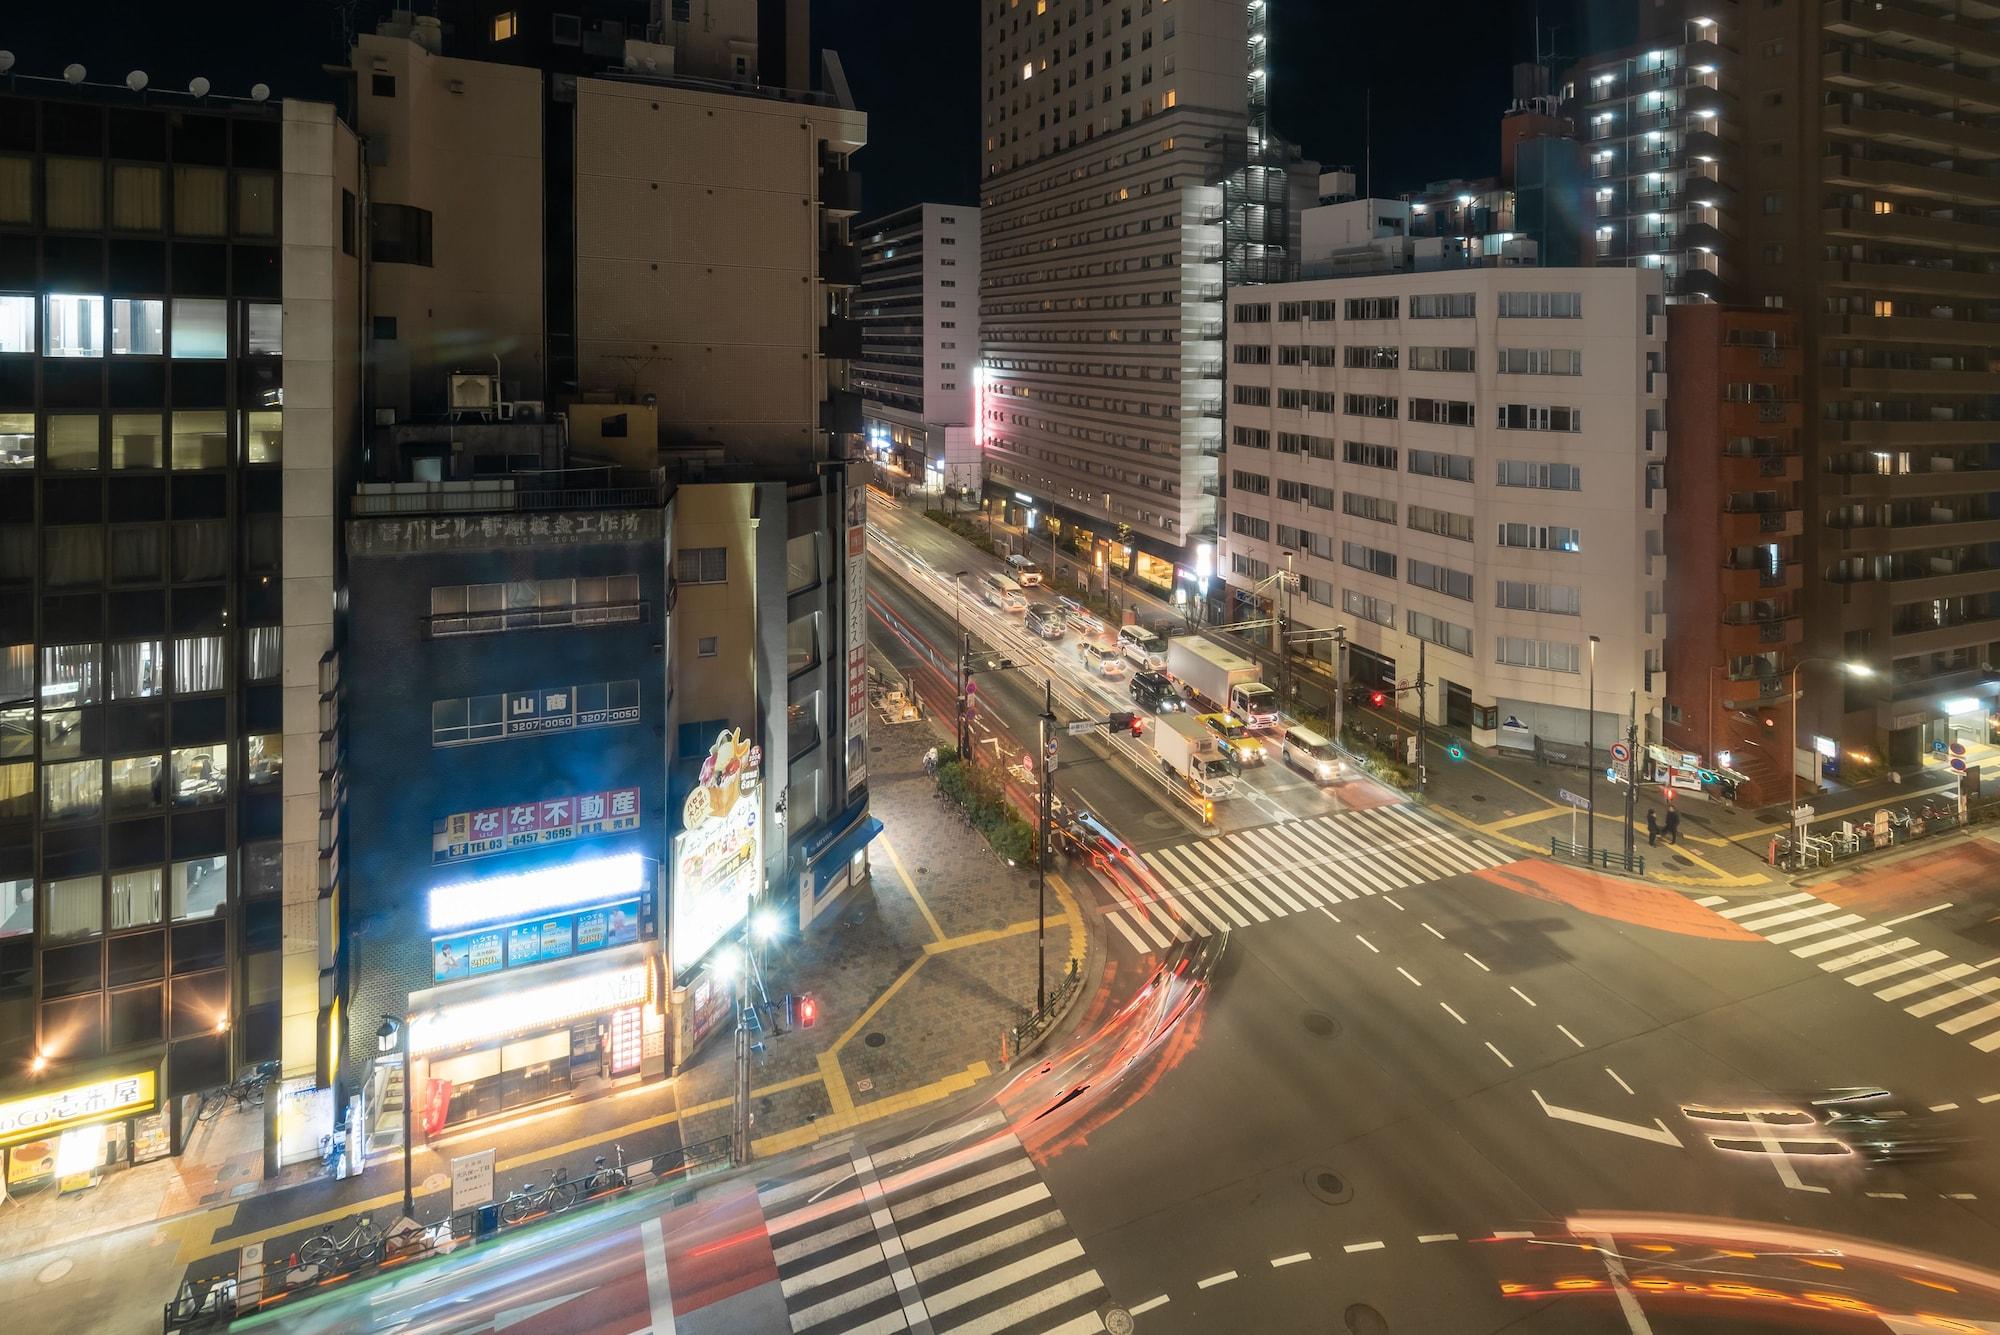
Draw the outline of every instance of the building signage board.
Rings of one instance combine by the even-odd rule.
[[[740,925],[761,883],[761,751],[733,729],[721,733],[703,766],[700,780],[683,807],[686,829],[674,838],[670,944],[674,977],[681,980],[729,931]]]
[[[454,1213],[472,1209],[492,1202],[494,1193],[495,1149],[483,1150],[451,1159],[452,1209]]]
[[[100,1120],[115,1115],[128,1115],[152,1111],[157,1099],[157,1073],[151,1069],[0,1103],[0,1146],[43,1137],[62,1128]]]
[[[662,536],[662,513],[656,509],[546,515],[499,514],[401,519],[371,519],[359,517],[347,527],[349,548],[354,555],[364,556],[443,551],[657,540]]]
[[[641,1010],[635,1006],[614,1012],[609,1028],[608,1074],[614,1078],[630,1074],[640,1069],[643,1053],[643,1024]]]
[[[522,966],[550,962],[614,946],[633,944],[641,938],[645,921],[651,917],[651,895],[643,895],[616,903],[433,939],[434,982],[460,981]]]
[[[510,692],[505,697],[504,736],[515,736],[634,723],[640,718],[636,682],[614,682],[581,687],[552,687]]]
[[[454,813],[434,822],[433,864],[466,860],[526,848],[618,833],[639,826],[639,788],[631,787],[597,792],[572,794],[474,811]]]
[[[866,600],[866,486],[857,485],[851,476],[846,487],[845,635],[847,661],[846,772],[847,796],[851,799],[866,780],[868,720],[866,664],[867,611]]]
[[[643,962],[605,968],[538,985],[528,980],[492,995],[447,1005],[432,1006],[412,1016],[409,1030],[411,1054],[421,1056],[521,1032],[538,1032],[575,1020],[645,1003],[649,994],[649,966]]]

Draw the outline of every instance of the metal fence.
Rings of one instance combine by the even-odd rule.
[[[1043,1007],[1028,1013],[1021,1022],[1009,1028],[1002,1036],[1002,1065],[1009,1064],[1047,1033],[1061,1017],[1070,1001],[1081,986],[1080,960],[1071,957],[1064,976]]]
[[[1553,836],[1550,840],[1550,856],[1608,870],[1614,870],[1642,876],[1645,870],[1645,856],[1636,851],[1628,857],[1623,851],[1605,847],[1594,849]]]

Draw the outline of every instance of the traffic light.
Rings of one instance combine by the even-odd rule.
[[[1143,716],[1135,712],[1118,712],[1110,715],[1107,720],[1107,726],[1111,731],[1125,730],[1135,737],[1143,736],[1144,726]]]
[[[1447,756],[1454,761],[1461,761],[1465,759],[1466,753],[1462,744],[1454,741],[1447,748]]]
[[[1387,695],[1382,690],[1375,690],[1370,693],[1369,700],[1371,707],[1378,709],[1383,708],[1387,701]]]
[[[799,1028],[814,1028],[818,1017],[816,996],[811,993],[799,994],[797,1001]]]

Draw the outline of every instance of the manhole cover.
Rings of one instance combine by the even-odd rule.
[[[1349,1306],[1344,1313],[1344,1324],[1351,1335],[1385,1335],[1389,1330],[1388,1323],[1379,1311],[1366,1304],[1357,1303]]]
[[[421,1183],[421,1189],[427,1192],[439,1191],[450,1185],[450,1179],[448,1175],[440,1173],[435,1173],[427,1176]]]
[[[1304,1176],[1304,1182],[1309,1192],[1324,1203],[1335,1205],[1343,1204],[1352,1199],[1352,1188],[1339,1173],[1323,1166],[1308,1169]]]
[[[1113,1307],[1103,1312],[1101,1320],[1108,1335],[1132,1335],[1135,1329],[1135,1320],[1128,1310],[1118,1307]]]
[[[1308,1011],[1301,1016],[1301,1024],[1310,1033],[1320,1037],[1330,1037],[1338,1032],[1339,1026],[1331,1016],[1319,1011]]]
[[[887,1042],[886,1035],[879,1031],[874,1031],[867,1034],[864,1038],[865,1045],[874,1048],[880,1048]]]
[[[38,1283],[49,1284],[59,1281],[72,1271],[75,1262],[68,1258],[59,1258],[45,1265],[36,1276]]]

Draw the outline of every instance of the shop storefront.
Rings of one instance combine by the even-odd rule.
[[[47,1190],[66,1193],[94,1186],[108,1172],[165,1157],[172,1151],[169,1118],[159,1101],[159,1071],[155,1066],[135,1071],[116,1072],[0,1103],[0,1142],[5,1154],[5,1195],[16,1196]]]

